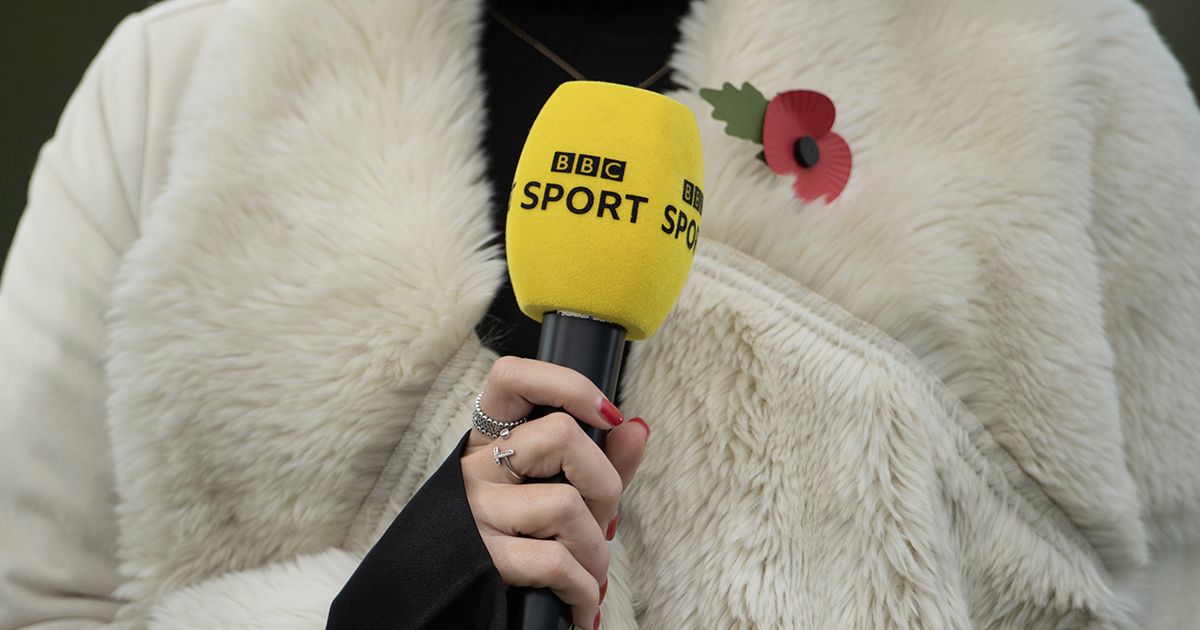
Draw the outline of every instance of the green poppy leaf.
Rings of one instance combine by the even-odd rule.
[[[763,121],[768,102],[761,92],[745,81],[740,89],[727,82],[718,90],[704,87],[700,91],[701,97],[713,106],[713,118],[726,122],[726,133],[732,136],[752,141],[761,144]]]

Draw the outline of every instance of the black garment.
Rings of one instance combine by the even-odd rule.
[[[331,606],[327,628],[331,630],[354,628],[472,628],[503,630],[505,626],[506,591],[480,537],[464,493],[459,454],[465,447],[468,436],[464,436],[453,453],[415,495],[364,559]]]
[[[448,628],[501,630],[506,627],[506,591],[475,526],[466,498],[459,460],[466,443],[465,436],[435,474],[426,482],[360,564],[332,605],[327,627],[332,630],[368,628]],[[652,2],[620,0],[570,2],[495,0],[491,5],[590,79],[637,85],[665,63],[677,38],[677,21],[687,7],[687,0]],[[503,236],[508,190],[524,140],[540,107],[558,85],[572,77],[494,20],[486,18],[480,54],[487,88],[489,178],[493,188],[492,221]],[[520,312],[509,284],[504,284],[477,330],[486,344],[501,355],[535,356],[540,327]],[[647,87],[660,90],[671,85],[666,77]]]

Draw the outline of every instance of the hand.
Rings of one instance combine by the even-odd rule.
[[[569,368],[527,359],[503,356],[493,364],[479,402],[484,413],[501,421],[523,417],[538,405],[565,409],[515,427],[507,439],[494,439],[473,429],[461,462],[466,494],[480,534],[505,584],[512,586],[547,587],[572,608],[573,623],[580,628],[592,628],[599,624],[599,606],[607,580],[609,553],[606,541],[615,534],[619,497],[631,481],[642,458],[650,428],[639,417],[626,423],[614,405],[585,377]],[[496,464],[492,447],[515,451],[508,459],[516,473],[528,478],[545,478],[563,472],[571,485],[556,483],[520,484],[503,463]],[[604,452],[591,440],[575,421],[610,430]]]

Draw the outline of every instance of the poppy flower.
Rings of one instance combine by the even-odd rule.
[[[824,196],[829,201],[836,199],[846,186],[851,171],[852,157],[848,143],[832,130],[836,112],[833,102],[821,93],[803,90],[780,93],[768,103],[763,122],[762,140],[764,157],[768,165],[775,173],[794,175],[793,188],[798,198],[809,202]]]
[[[797,197],[808,203],[824,196],[828,202],[836,199],[845,188],[851,172],[852,154],[846,141],[831,130],[837,113],[833,102],[820,92],[797,90],[780,93],[769,101],[749,83],[744,83],[740,89],[726,82],[720,90],[703,88],[699,94],[714,106],[713,117],[726,122],[726,133],[763,145],[762,158],[775,173],[794,176],[793,189]]]

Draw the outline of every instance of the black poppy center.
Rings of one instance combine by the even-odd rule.
[[[801,167],[808,168],[817,164],[820,159],[820,149],[815,139],[810,136],[805,136],[796,140],[793,146],[793,154],[796,161]]]

